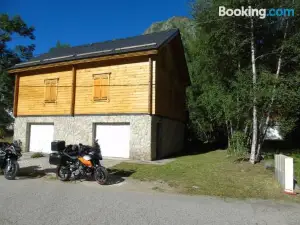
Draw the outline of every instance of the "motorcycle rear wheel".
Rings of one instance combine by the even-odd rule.
[[[101,166],[100,166],[96,168],[94,172],[94,178],[97,183],[101,185],[103,185],[107,182],[108,176],[108,171],[106,170],[107,169]]]
[[[4,175],[7,180],[13,180],[15,179],[17,174],[19,170],[19,163],[15,160],[11,160],[11,164],[10,167],[12,168],[9,168],[9,164],[6,165],[4,171]]]
[[[61,181],[69,181],[71,176],[71,172],[70,169],[65,166],[60,165],[58,166],[57,167],[56,174],[57,178]]]

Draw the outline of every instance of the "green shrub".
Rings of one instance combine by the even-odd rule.
[[[31,158],[37,158],[44,157],[44,154],[40,152],[36,152],[38,153],[33,153],[35,154],[31,155]]]
[[[265,153],[263,154],[264,156],[264,160],[274,160],[275,156],[273,155],[276,153]]]
[[[227,150],[227,153],[232,156],[242,157],[246,157],[247,153],[246,140],[246,136],[243,132],[237,131],[238,132],[234,132],[230,140],[230,146]]]

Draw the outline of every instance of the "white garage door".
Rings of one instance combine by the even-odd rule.
[[[100,145],[102,156],[106,157],[110,157],[129,158],[129,152],[130,130],[130,125],[123,125],[115,124],[105,125],[101,124],[96,126],[96,140],[97,138]]]
[[[47,153],[51,153],[51,142],[53,141],[54,131],[54,125],[31,125],[30,130],[30,138],[29,151],[34,152],[40,152]]]

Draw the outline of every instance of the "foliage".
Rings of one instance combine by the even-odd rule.
[[[227,150],[228,154],[232,156],[240,157],[245,158],[247,157],[247,137],[245,133],[244,132],[236,131],[232,136],[230,140],[230,144],[228,149]]]
[[[264,19],[254,18],[254,33],[256,57],[256,65],[258,72],[258,79],[254,90],[252,79],[250,41],[251,33],[249,17],[218,17],[218,6],[223,5],[229,8],[240,8],[244,5],[248,5],[248,1],[213,0],[203,5],[203,1],[196,1],[193,6],[193,14],[196,25],[196,38],[188,50],[191,59],[189,67],[192,85],[187,92],[191,121],[198,134],[198,137],[204,141],[217,141],[221,133],[226,133],[231,143],[244,132],[246,136],[246,148],[251,142],[252,111],[254,95],[256,99],[256,106],[258,110],[259,138],[263,141],[266,118],[270,112],[271,121],[266,126],[273,126],[279,123],[281,131],[284,135],[293,129],[299,117],[300,96],[299,81],[299,43],[300,39],[299,24],[299,16],[286,18],[282,17],[268,17]],[[260,1],[252,0],[252,8],[289,8],[300,9],[300,2],[291,6],[291,1]],[[276,77],[280,55],[282,59],[281,69],[278,77]],[[289,20],[289,25],[285,37],[286,24]]]
[[[195,21],[186,17],[173,17],[169,19],[168,20],[154,23],[148,28],[146,30],[144,33],[145,34],[162,31],[174,28],[176,28],[180,30],[180,32],[183,44],[185,48],[185,52],[186,60],[188,64],[193,61],[190,54],[190,50],[193,47],[196,36],[196,26]]]
[[[35,28],[27,26],[25,22],[18,16],[10,17],[6,14],[0,14],[0,126],[3,130],[9,124],[13,121],[11,114],[13,102],[14,77],[7,74],[7,69],[11,67],[17,63],[27,60],[32,57],[32,53],[35,47],[33,44],[26,46],[22,45],[18,45],[13,49],[9,48],[7,44],[17,37],[28,38],[34,41],[35,37],[33,32]]]
[[[57,41],[56,46],[51,48],[50,48],[49,52],[52,52],[56,50],[56,49],[65,48],[72,47],[68,44],[61,44],[60,41]]]
[[[284,136],[294,129],[299,117],[300,90],[298,85],[300,81],[299,70],[299,31],[298,27],[299,20],[298,16],[288,18],[278,17],[269,17],[265,19],[254,18],[254,32],[256,56],[256,64],[258,72],[258,80],[254,91],[252,80],[250,41],[250,22],[249,17],[218,17],[218,6],[223,5],[229,8],[239,8],[244,5],[248,5],[248,1],[211,0],[207,1],[197,0],[192,5],[192,11],[193,19],[178,17],[173,17],[166,21],[155,23],[144,33],[149,33],[174,28],[179,28],[182,35],[192,84],[187,91],[190,122],[189,126],[201,141],[206,142],[220,141],[226,135],[230,146],[229,153],[239,151],[236,146],[231,146],[244,134],[242,143],[236,144],[244,148],[240,152],[245,152],[245,148],[250,148],[252,131],[252,116],[253,98],[256,97],[256,106],[258,110],[259,141],[263,142],[265,134],[265,126],[267,115],[270,114],[270,120],[267,125],[271,127],[280,124],[280,133]],[[257,0],[251,0],[252,8],[281,8],[285,6],[289,8],[300,9],[298,2],[291,6],[291,1],[284,1],[270,0],[262,2]],[[279,77],[276,76],[278,61],[281,55],[283,60]],[[290,25],[285,39],[284,36],[287,19]]]

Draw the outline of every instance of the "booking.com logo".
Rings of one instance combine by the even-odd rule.
[[[251,7],[251,6],[246,7],[242,6],[239,10],[239,8],[233,9],[228,8],[228,9],[224,6],[219,6],[219,16],[230,16],[228,17],[234,16],[241,17],[239,16],[244,16],[248,17],[253,16],[259,17],[260,19],[264,19],[267,17],[277,17],[294,16],[294,9],[280,8],[260,9],[256,9]]]

